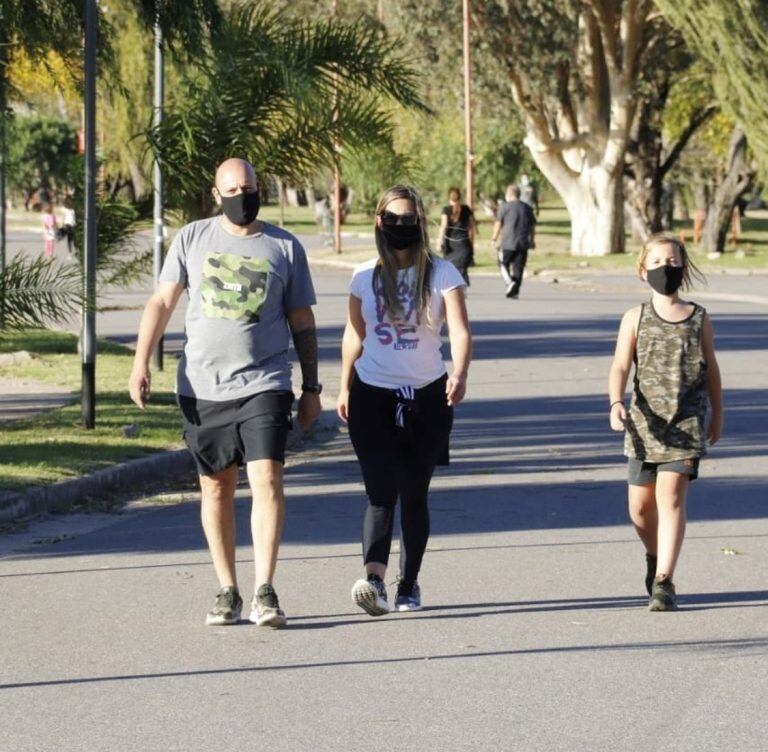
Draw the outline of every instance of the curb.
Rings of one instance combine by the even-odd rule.
[[[67,511],[81,501],[89,497],[103,497],[118,490],[122,495],[127,491],[138,492],[159,481],[176,481],[186,477],[191,480],[197,479],[195,464],[187,449],[161,452],[115,465],[77,478],[48,485],[29,488],[16,492],[0,493],[0,524],[16,521],[22,518],[45,513],[61,513]],[[334,411],[324,410],[313,426],[306,433],[294,428],[289,434],[286,449],[291,451],[318,434],[333,431],[337,426]]]

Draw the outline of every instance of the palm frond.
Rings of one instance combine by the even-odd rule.
[[[74,264],[62,265],[53,260],[40,257],[30,259],[18,254],[6,264],[0,279],[0,291],[4,291],[3,311],[5,327],[9,329],[44,327],[51,323],[67,321],[80,310],[82,300],[81,293],[81,273]]]

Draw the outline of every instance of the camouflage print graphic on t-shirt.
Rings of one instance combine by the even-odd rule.
[[[251,322],[258,322],[264,301],[269,268],[269,263],[265,260],[244,257],[233,254],[208,252],[204,259],[201,284],[202,314],[209,318],[221,318]]]

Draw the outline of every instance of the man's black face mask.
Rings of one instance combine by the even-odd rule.
[[[230,196],[221,195],[221,204],[223,212],[229,221],[238,226],[246,226],[252,223],[257,217],[260,207],[260,199],[258,190],[253,192],[245,192]]]

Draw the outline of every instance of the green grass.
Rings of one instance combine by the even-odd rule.
[[[175,361],[170,359],[162,373],[153,373],[152,399],[143,413],[130,402],[126,388],[134,356],[129,349],[103,341],[99,341],[96,371],[96,429],[82,429],[79,396],[81,365],[76,349],[77,341],[73,335],[57,332],[29,330],[0,335],[0,351],[27,350],[38,355],[31,361],[3,368],[3,377],[66,386],[72,390],[74,402],[64,407],[48,411],[34,418],[0,423],[0,488],[17,488],[67,479],[156,451],[180,446],[180,419],[173,392]],[[122,437],[121,426],[135,423],[141,431],[138,437],[129,439]]]

